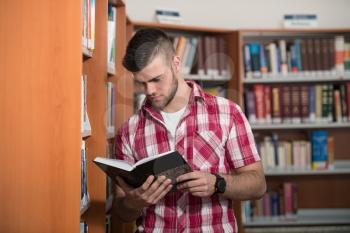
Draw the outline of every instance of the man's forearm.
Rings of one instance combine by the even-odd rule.
[[[117,216],[118,216],[118,218],[125,222],[131,222],[136,220],[141,214],[141,210],[136,210],[127,206],[125,203],[125,199],[124,197],[114,198],[112,209],[112,213]]]
[[[223,196],[230,199],[235,200],[240,200],[255,199],[261,197],[265,193],[266,189],[266,184],[264,174],[256,171],[249,171],[239,174],[222,175],[226,181],[226,190]]]

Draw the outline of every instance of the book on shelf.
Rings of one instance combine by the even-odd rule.
[[[80,220],[80,233],[88,233],[88,225],[86,221]]]
[[[88,207],[90,200],[90,199],[87,187],[87,174],[86,155],[86,149],[85,142],[83,139],[81,142],[81,190],[80,207],[81,211],[83,211]]]
[[[116,7],[115,8],[112,4],[108,4],[108,12],[107,37],[107,64],[108,72],[112,74],[116,73],[115,72],[115,46],[116,26],[116,16],[117,12]]]
[[[328,160],[328,132],[326,131],[320,130],[316,130],[311,132],[312,155],[312,167],[314,170],[325,169],[327,168]]]
[[[83,19],[82,32],[82,42],[83,48],[87,49],[91,51],[94,50],[95,46],[95,15],[96,7],[95,0],[84,0],[83,3]]]
[[[192,171],[191,167],[188,164],[184,158],[176,151],[169,151],[161,154],[145,158],[136,162],[134,165],[131,165],[127,162],[123,160],[119,160],[102,157],[97,157],[93,160],[95,164],[101,168],[105,173],[115,181],[117,181],[114,179],[118,176],[124,179],[126,183],[134,187],[138,187],[142,185],[151,174],[158,177],[163,175],[172,180],[172,184],[174,185],[173,190],[176,190],[176,178],[181,175]]]

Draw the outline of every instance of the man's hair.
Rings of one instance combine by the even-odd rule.
[[[126,51],[123,61],[123,66],[128,70],[132,72],[139,72],[149,64],[157,55],[162,54],[166,60],[166,62],[170,62],[175,52],[173,45],[170,39],[162,30],[154,28],[146,28],[138,30],[129,42]]]

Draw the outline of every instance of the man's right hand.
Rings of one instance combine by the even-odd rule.
[[[154,180],[156,178],[153,176],[149,176],[145,182],[139,188],[134,188],[126,184],[122,178],[117,177],[118,184],[121,188],[124,193],[124,198],[123,203],[127,208],[132,209],[136,211],[141,211],[145,207],[156,204],[162,198],[170,191],[172,187],[171,180],[166,178],[165,176],[161,176]]]

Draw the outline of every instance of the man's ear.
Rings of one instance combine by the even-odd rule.
[[[175,55],[173,57],[172,66],[173,64],[173,69],[175,73],[179,73],[181,70],[181,58],[179,56]]]

